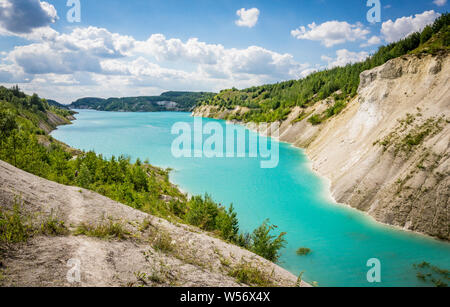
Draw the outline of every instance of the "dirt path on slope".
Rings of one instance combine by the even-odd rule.
[[[138,285],[155,286],[245,286],[229,275],[231,270],[245,263],[259,269],[272,284],[282,286],[294,286],[297,280],[295,276],[278,266],[248,251],[209,236],[197,229],[186,225],[176,225],[134,209],[87,190],[61,185],[35,176],[20,170],[0,160],[0,206],[11,209],[15,199],[22,203],[22,208],[30,214],[54,215],[66,225],[73,233],[80,224],[100,224],[112,221],[121,223],[131,235],[125,240],[107,240],[83,236],[68,235],[59,237],[35,236],[26,243],[15,245],[3,257],[1,271],[4,277],[0,284],[7,286],[134,286]],[[161,251],[152,246],[148,238],[163,236],[170,238],[171,251]],[[74,264],[79,264],[80,282],[69,282],[67,275],[74,277]],[[144,230],[140,229],[146,220],[148,229]],[[303,287],[308,285],[302,281]]]

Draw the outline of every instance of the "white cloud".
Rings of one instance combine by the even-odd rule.
[[[50,4],[44,1],[34,0],[0,0],[0,34],[4,35],[9,33],[18,34],[27,34],[31,33],[36,29],[46,27],[55,22],[58,18],[56,9]]]
[[[404,38],[413,33],[420,31],[426,26],[432,23],[441,15],[433,10],[429,11],[426,11],[421,14],[416,14],[413,18],[413,16],[399,18],[394,21],[390,20],[383,23],[381,31],[384,39],[389,43],[397,41]]]
[[[242,88],[304,77],[315,69],[308,64],[297,62],[291,54],[283,54],[257,46],[250,46],[246,48],[227,48],[222,45],[203,42],[196,38],[181,40],[177,38],[167,38],[161,34],[153,34],[147,40],[141,41],[129,36],[111,32],[106,29],[95,27],[71,28],[70,32],[60,33],[49,26],[56,18],[56,10],[49,4],[42,1],[32,0],[0,0],[0,8],[5,8],[0,14],[7,14],[17,15],[21,12],[30,12],[26,5],[39,5],[39,14],[49,17],[22,29],[14,28],[12,23],[0,21],[0,35],[14,35],[26,39],[30,43],[16,46],[13,50],[1,52],[0,65],[0,83],[9,86],[16,83],[29,92],[38,92],[41,96],[67,103],[77,98],[87,96],[128,96],[157,94],[165,90],[184,90],[215,91],[234,86]],[[259,12],[252,9],[242,11],[241,18],[249,26],[256,24]]]
[[[25,73],[19,66],[12,64],[0,64],[0,82],[5,83],[26,83],[30,82],[33,78],[34,77],[30,75]]]
[[[446,5],[447,1],[448,0],[434,0],[433,3],[438,6],[442,6]]]
[[[205,73],[215,77],[226,78],[237,77],[241,78],[244,75],[264,75],[282,79],[297,78],[308,65],[297,63],[291,54],[281,54],[256,46],[251,46],[245,49],[226,49],[223,45],[207,44],[195,38],[190,39],[186,42],[176,39],[166,39],[164,35],[160,34],[153,34],[147,41],[134,43],[136,46],[135,51],[142,55],[150,55],[161,61],[165,60],[170,61],[185,61],[199,65],[199,69]]]
[[[342,49],[337,51],[336,52],[336,58],[334,58],[327,56],[321,56],[322,60],[328,62],[328,68],[330,69],[336,67],[342,67],[348,65],[346,64],[351,64],[363,61],[370,55],[368,53],[364,51],[360,52],[353,52],[349,51],[346,49]]]
[[[146,54],[149,54],[155,57],[160,61],[165,60],[173,61],[178,60],[187,60],[194,63],[213,64],[217,63],[217,59],[223,54],[225,48],[221,45],[207,44],[203,42],[199,42],[197,38],[191,38],[185,44],[179,39],[167,39],[163,34],[154,34],[146,41],[141,42],[137,41],[135,51]]]
[[[335,45],[344,43],[349,41],[353,42],[357,40],[365,40],[370,31],[364,28],[362,24],[350,24],[346,22],[333,21],[329,21],[318,25],[315,23],[308,25],[308,30],[306,27],[302,26],[295,30],[290,31],[292,36],[298,39],[319,41],[327,47],[331,47]]]
[[[260,13],[259,9],[255,8],[248,9],[242,8],[236,12],[237,16],[241,17],[236,21],[236,25],[240,26],[241,27],[247,27],[251,28],[255,26],[257,24],[259,17]]]
[[[63,102],[93,93],[95,87],[99,91],[95,96],[111,96],[120,91],[120,96],[131,95],[151,94],[150,92],[142,93],[143,89],[151,89],[152,93],[157,89],[217,91],[227,87],[246,87],[303,77],[312,71],[308,64],[297,63],[291,54],[282,54],[257,46],[251,46],[244,49],[226,48],[222,45],[208,44],[195,38],[184,41],[174,38],[169,39],[161,34],[154,34],[146,41],[136,40],[132,37],[110,32],[102,27],[74,28],[71,33],[61,34],[50,28],[43,28],[26,36],[34,41],[30,45],[16,46],[12,51],[3,53],[4,62],[11,66],[8,71],[0,69],[0,82],[11,83],[16,80],[26,89],[39,92],[43,96],[56,99],[64,87],[72,87],[64,91],[68,93]],[[23,72],[21,76],[11,74],[14,70]],[[173,68],[162,67],[163,63]]]
[[[382,42],[381,38],[377,36],[373,36],[365,43],[361,44],[361,47],[365,47],[377,45],[380,45]]]
[[[130,55],[130,51],[134,49],[134,39],[130,37],[120,35],[115,33],[111,33],[105,29],[93,27],[86,28],[76,28],[69,34],[60,34],[53,30],[46,35],[36,32],[40,38],[39,42],[28,45],[15,47],[7,56],[8,60],[17,64],[27,73],[32,74],[47,74],[51,73],[62,74],[66,74],[80,71],[101,73],[102,69],[101,60],[106,59],[122,58]]]

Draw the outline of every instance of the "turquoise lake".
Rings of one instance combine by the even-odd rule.
[[[333,203],[330,199],[325,181],[313,173],[308,166],[309,161],[304,152],[285,143],[280,143],[279,166],[272,169],[260,168],[260,158],[175,158],[171,152],[172,141],[178,136],[171,134],[171,127],[178,122],[186,122],[192,126],[194,119],[187,113],[121,113],[80,110],[74,125],[62,126],[52,133],[53,137],[76,148],[95,151],[107,157],[123,155],[150,161],[155,166],[172,168],[171,181],[190,194],[200,194],[209,193],[216,201],[226,205],[233,204],[238,214],[241,231],[251,231],[268,218],[272,224],[277,225],[280,231],[287,232],[287,247],[283,250],[279,264],[296,275],[304,271],[303,279],[309,282],[317,281],[320,286],[421,286],[428,285],[418,279],[413,264],[426,261],[445,269],[450,269],[450,244],[376,223],[368,216],[356,210]],[[367,281],[367,261],[374,257],[381,261],[381,283],[372,284]],[[309,256],[298,256],[295,251],[301,246],[313,249]],[[203,123],[216,122],[225,127],[228,123],[211,119],[203,119]],[[243,127],[237,126],[250,134],[254,134]]]

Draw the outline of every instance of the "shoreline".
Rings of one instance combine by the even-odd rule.
[[[416,235],[429,240],[437,242],[450,244],[450,242],[439,238],[435,237],[419,232],[394,225],[381,222],[367,212],[358,209],[351,206],[347,204],[338,202],[334,196],[331,190],[332,180],[325,175],[314,169],[314,163],[309,157],[305,148],[298,147],[293,144],[289,142],[283,141],[278,138],[273,137],[262,134],[252,127],[256,123],[246,123],[235,121],[223,120],[228,124],[232,124],[239,125],[245,128],[262,136],[270,138],[280,143],[287,144],[292,147],[303,152],[306,157],[308,162],[306,163],[309,170],[323,182],[324,186],[323,197],[335,206],[350,209],[357,212],[362,214],[366,217],[368,222],[378,227],[386,227],[392,230],[403,232]],[[194,117],[198,117],[211,119],[210,117],[196,116],[192,111],[191,116]]]
[[[331,190],[332,180],[325,175],[320,173],[314,169],[314,162],[309,157],[305,148],[298,147],[289,142],[283,141],[278,138],[273,137],[262,134],[252,127],[253,123],[244,123],[236,121],[221,120],[228,124],[232,124],[239,125],[262,136],[270,138],[280,143],[283,143],[303,152],[306,157],[308,162],[306,163],[309,170],[323,182],[324,186],[323,193],[324,199],[328,201],[335,206],[353,210],[356,212],[361,213],[366,217],[368,222],[378,227],[386,227],[392,230],[399,231],[420,236],[421,237],[432,241],[450,244],[450,242],[445,240],[422,233],[394,225],[381,222],[367,212],[365,211],[359,210],[347,204],[338,202],[333,195]],[[190,197],[194,195],[182,188],[176,183],[171,180],[169,175],[169,180],[183,193]],[[208,119],[215,119],[209,117],[199,116],[195,116],[193,112],[170,112],[173,113],[190,113],[190,117],[198,117]],[[137,113],[135,112],[118,112],[90,110],[88,111],[100,112],[123,113]],[[143,113],[162,113],[160,112],[140,112]],[[67,145],[70,149],[79,150],[72,147]],[[59,124],[52,132],[58,129]],[[172,169],[173,171],[177,171],[176,169]],[[74,116],[76,121],[78,119]],[[49,135],[51,136],[51,131]]]

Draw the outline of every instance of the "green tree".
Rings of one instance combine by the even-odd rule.
[[[261,226],[254,230],[251,236],[252,244],[252,251],[261,256],[271,261],[275,262],[279,259],[280,255],[279,250],[285,246],[286,242],[285,237],[286,233],[281,233],[277,236],[271,234],[271,232],[277,228],[276,226],[270,224],[269,220],[265,220]]]
[[[219,213],[218,205],[214,202],[207,193],[204,197],[200,196],[196,196],[192,197],[188,204],[189,209],[187,213],[186,218],[187,222],[191,224],[199,227],[204,230],[211,231],[216,229],[216,218]]]
[[[219,212],[216,218],[216,227],[220,232],[222,238],[228,241],[232,242],[236,242],[238,237],[239,229],[239,225],[236,213],[232,204],[231,204],[227,212],[223,207]]]
[[[90,171],[87,165],[83,163],[81,166],[80,170],[77,177],[77,181],[80,186],[84,188],[89,188],[90,185],[92,180],[92,176]]]
[[[8,111],[0,111],[0,136],[3,138],[8,137],[13,131],[14,130],[18,128],[15,118],[14,114]]]

